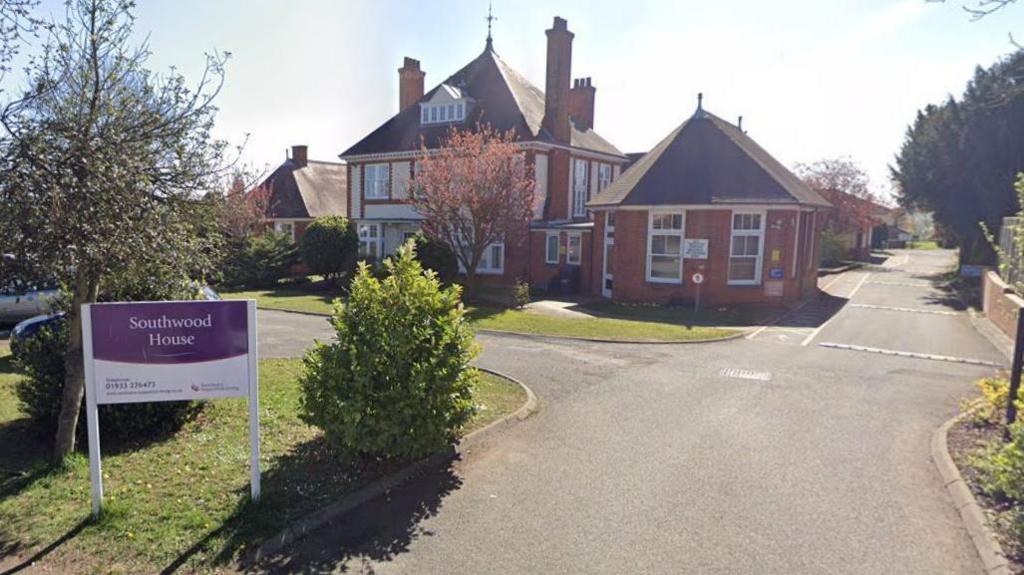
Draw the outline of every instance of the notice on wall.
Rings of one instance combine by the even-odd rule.
[[[774,280],[784,279],[784,269],[780,267],[774,267],[769,269],[769,277]]]
[[[89,306],[92,356],[85,360],[92,363],[92,378],[97,404],[192,400],[248,396],[251,378],[249,339],[248,309],[245,301],[187,301],[183,302],[145,302],[98,304]]]
[[[780,281],[766,281],[764,285],[764,295],[767,297],[782,297],[784,294],[784,282]]]
[[[684,239],[683,244],[683,257],[686,259],[708,259],[708,249],[709,239]]]

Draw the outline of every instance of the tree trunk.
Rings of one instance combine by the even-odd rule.
[[[465,276],[463,299],[468,302],[474,302],[477,294],[477,280],[475,270],[471,270],[467,269]]]
[[[55,438],[53,457],[56,462],[61,462],[75,449],[76,430],[81,403],[84,393],[84,365],[82,345],[82,305],[95,302],[98,291],[98,283],[84,278],[77,278],[75,285],[70,309],[67,316],[68,322],[68,333],[65,357],[65,378],[57,430]]]

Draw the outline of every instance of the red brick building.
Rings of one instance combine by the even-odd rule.
[[[590,292],[590,249],[594,224],[586,203],[612,183],[619,175],[627,157],[594,131],[596,89],[589,77],[571,81],[572,45],[574,36],[563,19],[555,17],[553,27],[547,31],[546,91],[541,91],[499,58],[489,38],[482,54],[424,94],[425,74],[418,61],[407,57],[399,71],[399,112],[340,155],[348,167],[346,195],[347,215],[358,223],[363,256],[377,258],[392,253],[419,228],[419,217],[409,200],[408,184],[423,146],[437,148],[452,126],[468,128],[485,123],[499,131],[514,131],[534,172],[536,183],[536,209],[528,240],[522,245],[493,244],[478,269],[482,281],[509,284],[521,278],[538,287],[563,286],[584,293]]]
[[[629,168],[619,180],[587,204],[596,215],[593,236],[597,242],[590,255],[591,291],[619,301],[671,303],[694,300],[697,288],[693,275],[701,274],[701,300],[711,305],[763,302],[789,303],[815,293],[821,230],[830,205],[737,127],[705,111],[699,101],[696,113]]]
[[[308,159],[308,148],[304,145],[292,146],[291,157],[274,170],[251,194],[255,202],[258,195],[262,204],[262,209],[269,225],[276,231],[290,236],[294,240],[299,240],[310,222],[318,217],[332,215],[348,215],[345,195],[347,171],[344,164],[337,162],[312,161]]]

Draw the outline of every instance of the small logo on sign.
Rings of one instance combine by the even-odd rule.
[[[198,385],[194,384],[191,384],[191,387],[192,391],[197,392],[201,391],[201,389]]]

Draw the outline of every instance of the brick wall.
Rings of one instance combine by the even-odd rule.
[[[791,303],[812,294],[813,290],[808,288],[808,278],[817,273],[817,265],[804,268],[806,244],[796,247],[798,221],[796,210],[771,210],[766,212],[761,281],[758,285],[728,285],[728,273],[732,215],[731,210],[690,210],[686,212],[685,238],[703,238],[709,240],[709,256],[706,260],[685,259],[683,265],[683,284],[668,284],[648,282],[646,278],[648,211],[624,210],[617,213],[616,221],[614,257],[615,261],[613,299],[628,302],[647,302],[662,303],[692,301],[697,293],[690,277],[698,271],[706,278],[701,286],[701,300],[709,305],[724,305],[759,302]],[[771,295],[765,287],[776,281],[781,281],[782,295]],[[771,268],[782,268],[783,280],[771,280],[770,275]],[[798,258],[797,274],[793,274],[794,257]],[[812,246],[816,245],[818,238],[816,233],[811,242]],[[600,257],[595,257],[593,266],[598,267]]]
[[[588,231],[572,232],[581,234],[581,262],[578,266],[567,264],[568,238],[570,232],[562,231],[550,233],[558,233],[559,241],[559,262],[555,264],[546,264],[546,239],[549,232],[545,231],[533,231],[530,235],[530,247],[529,280],[532,285],[540,289],[547,289],[551,280],[559,276],[565,269],[567,274],[570,268],[579,268],[579,294],[586,295],[592,293],[592,280],[591,276],[593,265],[592,233]]]
[[[1024,300],[1015,294],[1011,287],[994,271],[988,271],[983,275],[982,286],[983,310],[986,316],[1003,332],[1013,340],[1016,336],[1016,327],[1020,310],[1024,305]]]
[[[553,220],[560,219],[568,219],[570,215],[569,193],[570,179],[570,154],[567,150],[557,149],[552,149],[548,156],[548,175],[547,179],[548,201],[548,208],[545,215],[545,219]]]

